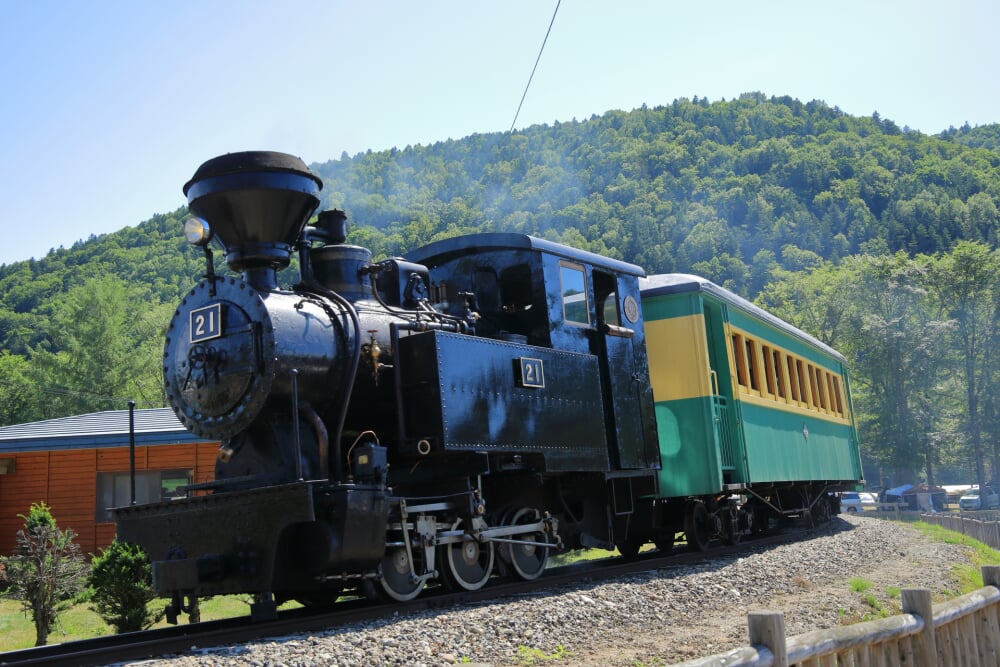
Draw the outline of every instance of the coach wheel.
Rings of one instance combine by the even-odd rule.
[[[750,511],[751,527],[751,535],[761,535],[769,530],[770,516],[770,512],[764,505],[753,505]]]
[[[733,504],[720,511],[719,515],[722,523],[722,531],[725,543],[731,545],[739,544],[742,536],[739,529],[738,520],[738,510]]]
[[[550,544],[550,539],[544,531],[516,536],[512,539],[523,540],[533,544],[508,544],[511,564],[519,577],[524,580],[534,580],[541,575],[547,564],[550,549],[539,544]],[[521,525],[535,523],[541,518],[537,510],[529,508],[523,508],[516,512],[510,522],[511,525]]]
[[[418,596],[424,585],[424,581],[413,576],[412,572],[417,572],[416,567],[411,571],[409,555],[404,547],[399,547],[388,552],[382,561],[382,575],[379,581],[379,591],[390,599],[402,602],[412,600]]]
[[[707,551],[711,535],[711,520],[708,511],[703,502],[699,501],[692,501],[685,508],[685,532],[688,548],[693,551]]]
[[[492,542],[481,543],[467,533],[461,542],[442,545],[446,561],[446,583],[452,586],[466,590],[473,591],[482,588],[491,576],[495,557],[494,546]],[[460,518],[452,527],[453,531],[463,529],[463,522]]]
[[[813,515],[816,525],[826,524],[831,518],[830,506],[828,501],[825,497],[821,497],[816,503],[813,508]]]

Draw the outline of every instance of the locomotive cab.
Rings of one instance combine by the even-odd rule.
[[[632,499],[655,493],[659,457],[638,293],[639,267],[525,235],[490,233],[440,241],[408,253],[407,259],[429,268],[432,303],[443,310],[470,305],[475,309],[475,338],[424,334],[401,341],[399,363],[406,408],[405,433],[410,438],[419,436],[446,451],[486,451],[492,472],[523,470],[552,478],[564,470],[590,474],[573,476],[578,487],[565,492],[580,504],[579,511],[566,513],[581,519],[575,526],[561,519],[561,534],[572,545],[610,547],[626,540],[637,508]],[[501,484],[499,475],[492,480],[494,502],[521,502],[509,495],[518,484]],[[565,496],[543,504],[565,504]],[[604,508],[614,506],[611,520]]]
[[[600,399],[600,423],[586,423],[587,432],[605,434],[600,448],[608,452],[608,460],[598,464],[617,471],[658,469],[659,458],[648,373],[638,282],[644,271],[636,266],[523,234],[482,234],[437,242],[408,253],[407,259],[428,268],[435,307],[453,308],[456,301],[464,299],[475,307],[477,336],[581,355],[572,361],[556,362],[559,366],[596,366],[574,378],[555,378],[556,366],[547,367],[543,360],[521,362],[516,368],[512,386],[528,387],[570,381],[580,391],[590,388]],[[581,441],[596,441],[596,436],[579,436]],[[542,438],[559,429],[553,424]]]

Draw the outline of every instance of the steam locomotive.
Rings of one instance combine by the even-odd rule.
[[[495,576],[537,579],[553,553],[592,546],[634,555],[647,542],[668,550],[680,533],[692,549],[705,550],[713,538],[733,542],[792,515],[823,521],[840,508],[830,491],[858,485],[861,468],[845,360],[839,353],[739,297],[699,277],[682,275],[646,276],[638,266],[522,234],[474,234],[431,243],[402,257],[375,261],[370,250],[346,243],[346,217],[340,210],[322,211],[310,225],[323,184],[299,158],[275,152],[243,152],[205,161],[184,188],[192,215],[184,233],[205,252],[206,274],[181,302],[167,330],[163,362],[166,395],[180,420],[194,433],[220,442],[214,480],[188,486],[188,497],[114,509],[119,539],[141,545],[151,557],[155,590],[172,601],[167,613],[173,621],[201,595],[253,593],[252,615],[267,618],[284,599],[327,605],[347,590],[409,601],[430,584],[475,591]],[[232,275],[216,275],[210,241],[220,241]],[[298,259],[294,286],[279,289],[277,275]]]

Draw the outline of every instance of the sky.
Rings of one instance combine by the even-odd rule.
[[[834,4],[797,0],[613,0],[552,0],[169,0],[0,0],[0,265],[44,256],[49,250],[131,226],[186,204],[181,188],[201,163],[224,152],[276,150],[299,156],[308,164],[373,151],[587,118],[610,111],[668,104],[678,98],[731,99],[747,92],[823,101],[857,117],[875,113],[900,125],[932,135],[948,128],[1000,122],[1000,4],[993,0],[840,0]],[[516,122],[514,117],[554,14],[551,31]]]

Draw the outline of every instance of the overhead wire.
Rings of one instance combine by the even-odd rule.
[[[544,39],[540,49],[523,94],[514,117],[510,130],[512,132],[513,130],[531,84],[534,75],[536,71],[549,36],[562,0],[557,0],[556,6],[554,11]]]

